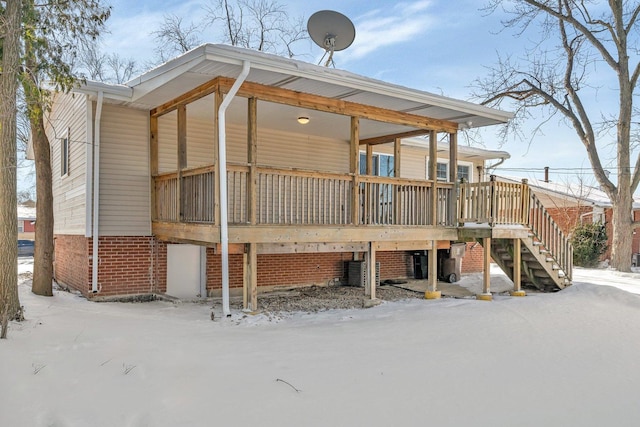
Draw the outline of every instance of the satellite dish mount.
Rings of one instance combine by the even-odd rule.
[[[333,53],[347,48],[351,45],[355,38],[355,28],[352,22],[346,16],[334,11],[328,10],[315,12],[309,19],[307,25],[308,32],[313,41],[319,46],[325,50],[325,53],[321,59],[320,63],[328,53],[328,57],[324,65],[328,66],[333,63]]]

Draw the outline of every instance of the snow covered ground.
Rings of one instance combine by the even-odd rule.
[[[247,316],[235,312],[231,319],[210,321],[210,304],[154,302],[148,303],[91,303],[73,294],[58,291],[52,299],[31,294],[27,279],[19,287],[27,321],[10,327],[9,339],[0,342],[0,426],[331,426],[637,426],[640,422],[640,296],[640,273],[620,274],[606,270],[576,269],[574,286],[555,294],[532,294],[522,299],[498,295],[489,303],[470,299],[410,300],[388,303],[366,310],[334,310],[313,314],[297,313],[287,317]],[[21,259],[20,271],[31,269],[30,260]]]

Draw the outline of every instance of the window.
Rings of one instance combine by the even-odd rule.
[[[436,173],[436,175],[437,181],[448,181],[448,164],[443,162],[437,162]],[[429,172],[430,163],[429,162],[427,158],[427,180],[431,176]]]
[[[467,162],[457,164],[457,177],[458,183],[462,177],[468,182],[472,182],[473,178],[471,173],[472,169],[472,164]],[[438,161],[437,166],[436,175],[437,181],[449,182],[449,162],[442,162]],[[429,179],[429,161],[427,157],[427,174],[426,178]]]
[[[61,140],[60,150],[61,166],[61,176],[67,176],[69,173],[69,132],[67,129],[67,133],[66,137]]]
[[[18,233],[23,233],[24,231],[24,222],[23,220],[19,220],[18,223]]]
[[[372,159],[372,175],[376,176],[393,177],[394,175],[394,157],[390,155],[382,154],[373,154]],[[366,153],[360,153],[360,175],[366,175]]]
[[[458,165],[457,170],[457,175],[458,181],[459,181],[464,178],[465,182],[471,182],[471,178],[470,171],[471,169],[469,165]]]
[[[438,162],[437,165],[437,171],[436,175],[438,181],[447,181],[448,179],[448,165],[445,163]]]

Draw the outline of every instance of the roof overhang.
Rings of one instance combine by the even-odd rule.
[[[476,104],[405,87],[357,75],[346,71],[317,65],[252,50],[217,44],[204,44],[126,83],[133,89],[132,103],[149,109],[168,101],[218,76],[234,78],[239,74],[244,61],[251,62],[251,71],[246,81],[368,105],[375,105],[381,108],[455,122],[462,128],[487,126],[504,123],[514,116],[510,113]]]
[[[250,72],[246,81],[267,87],[276,88],[367,106],[372,106],[393,112],[449,122],[448,128],[463,129],[494,125],[504,123],[512,117],[511,113],[365,77],[341,70],[321,66],[252,50],[217,44],[204,44],[133,79],[123,85],[114,85],[96,82],[88,82],[74,91],[96,97],[99,92],[103,93],[105,102],[119,104],[148,111],[171,101],[219,77],[235,79],[239,74],[245,61],[250,61]],[[310,115],[313,121],[303,131],[307,133],[317,133],[330,138],[348,138],[349,117],[264,101],[260,103],[259,112],[267,123],[275,129],[287,132],[302,132],[295,122],[295,116]],[[416,133],[416,128],[406,125],[388,123],[362,118],[360,129],[361,139]],[[227,115],[228,122],[241,124],[246,106],[234,100]],[[199,106],[194,104],[190,108],[195,115]]]

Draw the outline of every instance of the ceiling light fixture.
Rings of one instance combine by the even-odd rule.
[[[308,124],[310,120],[309,117],[303,116],[301,116],[297,118],[298,123],[304,125],[304,124]]]

